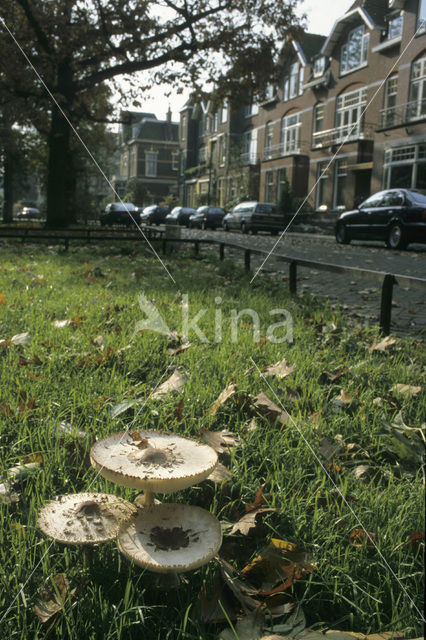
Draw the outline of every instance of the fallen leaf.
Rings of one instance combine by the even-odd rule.
[[[376,471],[369,465],[358,465],[354,470],[354,475],[357,480],[363,480],[363,481],[371,479],[376,473]]]
[[[264,613],[260,607],[254,610],[245,617],[238,621],[235,626],[235,632],[231,629],[226,629],[219,634],[219,640],[234,640],[238,637],[238,640],[261,640],[263,635],[264,619]]]
[[[277,510],[274,508],[257,508],[247,513],[241,517],[239,521],[235,523],[230,531],[231,535],[239,532],[243,535],[247,535],[256,527],[257,523],[257,517],[269,512],[274,512]]]
[[[368,347],[368,351],[372,352],[377,351],[383,351],[396,343],[396,339],[391,336],[386,336],[385,338],[378,343],[375,340],[372,345]]]
[[[236,620],[240,610],[234,605],[229,596],[229,591],[225,589],[225,585],[220,574],[216,574],[212,584],[207,588],[206,583],[203,584],[199,593],[195,607],[195,611],[196,617],[206,623],[215,624],[223,623],[229,620]]]
[[[376,537],[374,533],[366,533],[364,529],[358,528],[352,531],[349,536],[350,544],[355,548],[360,548],[364,546],[364,545],[369,546],[373,546]]]
[[[184,398],[181,398],[175,405],[173,411],[173,417],[180,423],[182,422],[183,418],[184,402]]]
[[[341,389],[340,394],[334,398],[333,399],[332,401],[335,405],[343,407],[346,405],[350,405],[353,401],[353,399],[351,395],[343,389]]]
[[[149,445],[149,441],[148,439],[141,436],[140,432],[136,431],[132,431],[128,434],[132,439],[133,440],[132,444],[138,448],[142,450],[146,449]]]
[[[26,463],[19,464],[15,466],[8,469],[8,477],[13,480],[13,482],[19,481],[24,479],[30,475],[36,472],[40,469],[40,465],[41,461],[34,460]],[[26,457],[31,461],[31,456]]]
[[[10,341],[13,345],[24,345],[31,341],[31,338],[29,332],[24,333],[13,335]]]
[[[85,431],[78,430],[78,429],[69,423],[65,422],[55,423],[54,421],[53,426],[53,432],[59,435],[68,435],[72,437],[83,438],[87,435]]]
[[[206,479],[218,484],[220,484],[229,480],[232,479],[232,475],[230,471],[222,464],[218,463],[213,471]]]
[[[266,366],[264,376],[275,376],[279,378],[279,379],[283,379],[289,375],[295,370],[296,366],[294,365],[291,366],[287,365],[286,360],[284,359],[272,365]]]
[[[70,319],[65,319],[67,320],[55,320],[53,323],[53,325],[57,328],[62,328],[68,326],[70,326],[72,322]]]
[[[344,375],[350,370],[346,369],[339,369],[339,370],[333,373],[331,373],[327,371],[322,372],[320,376],[320,382],[334,382]]]
[[[19,501],[19,494],[13,491],[12,484],[8,482],[3,482],[5,483],[0,483],[0,502],[7,504],[15,503]]]
[[[18,405],[21,414],[25,412],[26,410],[30,411],[35,409],[36,405],[36,400],[33,396],[27,399],[27,394],[24,390],[20,390],[19,393]]]
[[[236,392],[237,388],[235,384],[230,384],[222,391],[218,397],[211,406],[208,411],[208,415],[215,415],[221,406],[227,402]]]
[[[54,616],[64,609],[66,604],[75,593],[75,589],[69,592],[69,581],[65,574],[59,574],[47,580],[46,583],[39,592],[38,600],[34,606],[34,611],[41,622],[47,622]]]
[[[0,413],[5,416],[7,417],[11,417],[13,416],[13,412],[11,408],[8,404],[4,402],[0,402]]]
[[[201,435],[203,440],[219,454],[227,453],[235,447],[238,446],[239,441],[237,437],[231,432],[225,430],[218,432],[210,431],[203,427],[201,430]]]
[[[390,390],[391,392],[395,392],[405,396],[411,396],[419,394],[421,392],[422,388],[421,386],[410,386],[412,385],[398,383],[398,384],[393,385]]]
[[[7,304],[7,301],[3,293],[0,293],[0,304],[5,305]]]
[[[324,437],[321,442],[321,444],[318,450],[325,459],[329,462],[341,449],[341,444],[335,444],[331,443],[328,439]]]
[[[239,577],[240,574],[225,560],[219,557],[218,559],[221,575],[225,583],[241,605],[245,613],[252,611],[260,605],[260,601],[252,596],[256,595],[258,590],[250,586],[252,585],[246,585]]]
[[[425,535],[423,532],[417,531],[411,534],[408,538],[407,542],[404,544],[409,545],[410,545],[413,550],[416,552],[422,543],[424,546],[425,540]]]
[[[263,391],[252,399],[251,408],[256,415],[260,415],[267,418],[271,424],[275,424],[277,421],[282,427],[292,423],[290,415],[273,402]]]
[[[150,394],[149,399],[162,399],[168,394],[174,392],[179,392],[183,390],[183,388],[189,377],[189,374],[185,372],[181,373],[179,370],[175,370],[168,380],[164,382],[156,389]]]
[[[191,342],[187,342],[175,348],[168,348],[167,351],[168,354],[173,356],[178,354],[186,350],[191,346]]]
[[[99,335],[94,338],[91,341],[94,346],[97,346],[102,352],[105,348],[105,338],[101,335]]]
[[[137,402],[142,399],[137,398],[136,399],[126,400],[112,407],[110,413],[111,418],[113,419],[115,418],[126,411],[130,408],[137,404]]]

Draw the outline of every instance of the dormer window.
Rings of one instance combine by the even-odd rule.
[[[290,66],[289,71],[284,77],[283,92],[283,100],[286,101],[295,97],[303,93],[303,78],[304,68],[298,61]]]
[[[322,56],[320,57],[315,59],[313,66],[313,77],[315,78],[320,77],[324,74],[325,68],[325,58],[326,57]]]
[[[387,22],[386,39],[391,40],[395,39],[401,36],[402,34],[403,20],[403,16],[401,12],[397,12],[391,14],[387,16],[386,21]]]
[[[369,32],[366,33],[364,25],[362,25],[349,32],[347,40],[345,44],[341,48],[340,73],[344,74],[366,65],[368,52],[369,40]]]
[[[416,33],[418,34],[426,32],[426,0],[419,0],[418,10],[417,23],[417,28]]]

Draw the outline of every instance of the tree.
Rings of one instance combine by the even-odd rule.
[[[297,23],[294,11],[297,0],[165,0],[164,6],[152,0],[21,0],[0,0],[0,14],[3,19],[0,35],[0,92],[6,92],[19,100],[29,120],[39,130],[38,123],[48,116],[47,223],[53,226],[64,226],[69,222],[74,185],[70,144],[73,126],[78,130],[82,120],[103,120],[109,115],[105,99],[108,93],[107,81],[140,71],[151,72],[150,82],[166,82],[173,86],[186,82],[199,88],[207,82],[217,87],[218,96],[231,96],[236,99],[249,91],[258,90],[272,73],[280,44]]]

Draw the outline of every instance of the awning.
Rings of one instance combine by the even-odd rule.
[[[371,170],[373,167],[373,163],[372,161],[370,162],[358,163],[356,164],[348,165],[347,169],[354,171]]]

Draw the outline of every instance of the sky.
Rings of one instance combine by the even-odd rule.
[[[309,32],[325,35],[328,35],[335,21],[349,9],[355,0],[305,0],[300,3],[299,14],[307,13],[307,23]],[[139,110],[156,113],[154,114],[160,119],[165,119],[169,104],[171,107],[173,121],[178,121],[179,117],[179,111],[187,100],[188,92],[180,95],[174,93],[169,97],[165,97],[166,87],[161,85],[149,91],[149,99],[144,100],[142,95],[141,100],[142,106]],[[119,105],[126,106],[132,110],[132,105]]]

